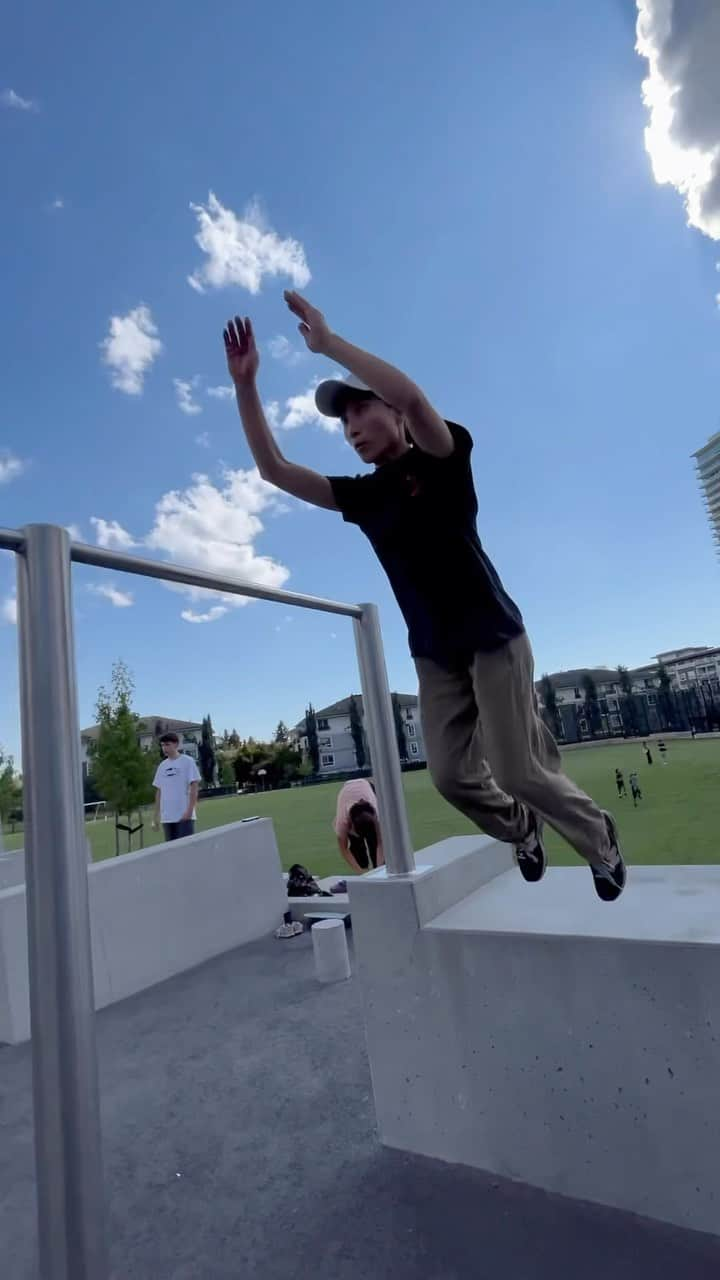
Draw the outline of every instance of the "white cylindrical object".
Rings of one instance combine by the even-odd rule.
[[[351,974],[345,924],[342,919],[329,919],[315,923],[312,928],[312,935],[317,980],[327,983],[347,980]]]

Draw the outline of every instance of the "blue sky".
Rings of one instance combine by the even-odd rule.
[[[526,616],[539,671],[589,664],[639,663],[676,644],[719,643],[718,570],[689,455],[718,428],[717,243],[689,225],[677,190],[656,184],[642,138],[648,115],[640,95],[647,64],[635,51],[635,7],[617,0],[483,6],[460,0],[445,14],[428,0],[254,7],[130,2],[120,6],[29,4],[6,19],[0,74],[0,141],[6,195],[0,212],[3,264],[0,524],[48,521],[76,526],[85,541],[136,542],[138,553],[251,572],[301,591],[380,603],[391,685],[406,692],[416,687],[402,620],[363,536],[331,514],[276,502],[256,481],[232,400],[208,394],[227,385],[220,333],[234,310],[251,313],[263,349],[260,390],[281,424],[277,434],[290,458],[330,473],[359,469],[343,440],[314,421],[305,394],[327,365],[303,354],[281,290],[311,273],[305,291],[339,332],[406,368],[448,416],[467,424],[474,436],[481,536]],[[215,726],[258,736],[358,687],[351,625],[339,619],[262,604],[226,609],[216,600],[192,600],[155,583],[77,568],[75,580],[81,721],[91,723],[97,688],[119,656],[134,670],[138,711],[194,718],[211,711]],[[16,629],[11,623],[12,559],[0,553],[0,742],[18,751]],[[223,255],[246,248],[245,266]]]

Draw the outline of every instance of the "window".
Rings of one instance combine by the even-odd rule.
[[[328,718],[322,717],[317,720],[317,728],[319,731],[323,731],[327,732],[329,729],[329,723]]]
[[[318,746],[320,750],[327,749],[332,749],[332,739],[329,735],[325,737],[318,737]]]
[[[409,746],[410,754],[416,757],[419,753],[419,748],[417,742],[410,742]]]
[[[682,683],[686,683],[687,681],[687,673],[685,672],[680,672],[679,677],[680,682]]]
[[[321,768],[332,768],[335,764],[335,757],[333,753],[325,753],[321,755],[320,760]]]
[[[575,699],[580,699],[582,695],[581,696],[581,691],[579,687],[575,687],[574,690],[574,695]]]
[[[622,721],[620,716],[616,714],[612,714],[610,718],[610,725],[613,730],[622,729]]]
[[[408,737],[412,738],[416,736],[416,731],[415,726],[412,722],[407,725],[407,731]]]
[[[414,718],[414,714],[413,709],[407,708],[405,713],[407,721],[412,721]]]
[[[578,726],[581,734],[588,734],[588,727],[586,719],[582,718],[578,722]]]
[[[647,694],[647,702],[648,706],[656,706],[656,696],[653,694]]]
[[[655,683],[654,679],[650,679],[646,678],[644,681],[644,687],[647,689],[651,689],[655,687]]]
[[[608,708],[611,712],[617,712],[618,708],[618,702],[617,698],[613,697],[614,698],[608,698],[607,702]]]

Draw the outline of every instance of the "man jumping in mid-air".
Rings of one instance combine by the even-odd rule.
[[[339,512],[365,533],[385,570],[408,627],[410,647],[419,678],[421,716],[430,772],[440,792],[487,834],[514,846],[520,871],[527,881],[540,881],[548,865],[542,837],[543,820],[561,834],[589,864],[598,896],[605,901],[617,899],[625,886],[626,872],[615,823],[562,772],[560,752],[537,710],[531,647],[518,608],[506,593],[476,531],[477,503],[470,461],[473,439],[463,427],[443,419],[407,375],[333,333],[321,313],[295,292],[284,295],[310,351],[331,358],[351,372],[346,379],[325,381],[316,388],[316,403],[320,413],[342,420],[347,440],[372,471],[358,476],[327,477],[285,459],[267,423],[256,384],[259,356],[250,320],[234,317],[224,332],[226,354],[246,437],[261,476],[284,491],[320,507]]]

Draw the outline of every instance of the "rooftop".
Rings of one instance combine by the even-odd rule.
[[[202,731],[202,723],[162,716],[139,716],[140,725],[149,733],[155,731],[156,726],[160,726],[160,732],[165,733],[170,731],[179,733],[189,731]],[[82,739],[92,739],[98,736],[100,726],[96,724],[82,729],[80,733]]]
[[[316,718],[329,718],[349,715],[351,699],[354,697],[358,705],[359,713],[363,715],[363,699],[362,694],[353,694],[326,707],[315,709]],[[415,707],[419,703],[417,694],[401,694],[396,695],[400,707]],[[305,723],[305,717],[294,727],[300,731],[304,731]]]
[[[377,1143],[359,989],[354,981],[321,988],[314,979],[310,936],[281,942],[270,939],[235,951],[101,1012],[97,1018],[112,1273],[124,1280],[281,1280],[312,1275],[315,1280],[479,1280],[480,1276],[556,1280],[577,1275],[590,1280],[708,1280],[720,1267],[720,1240],[538,1191],[496,1177],[383,1148]],[[0,1152],[0,1238],[3,1242],[3,1273],[11,1280],[33,1280],[35,1227],[29,1046],[0,1047],[4,1129]]]

